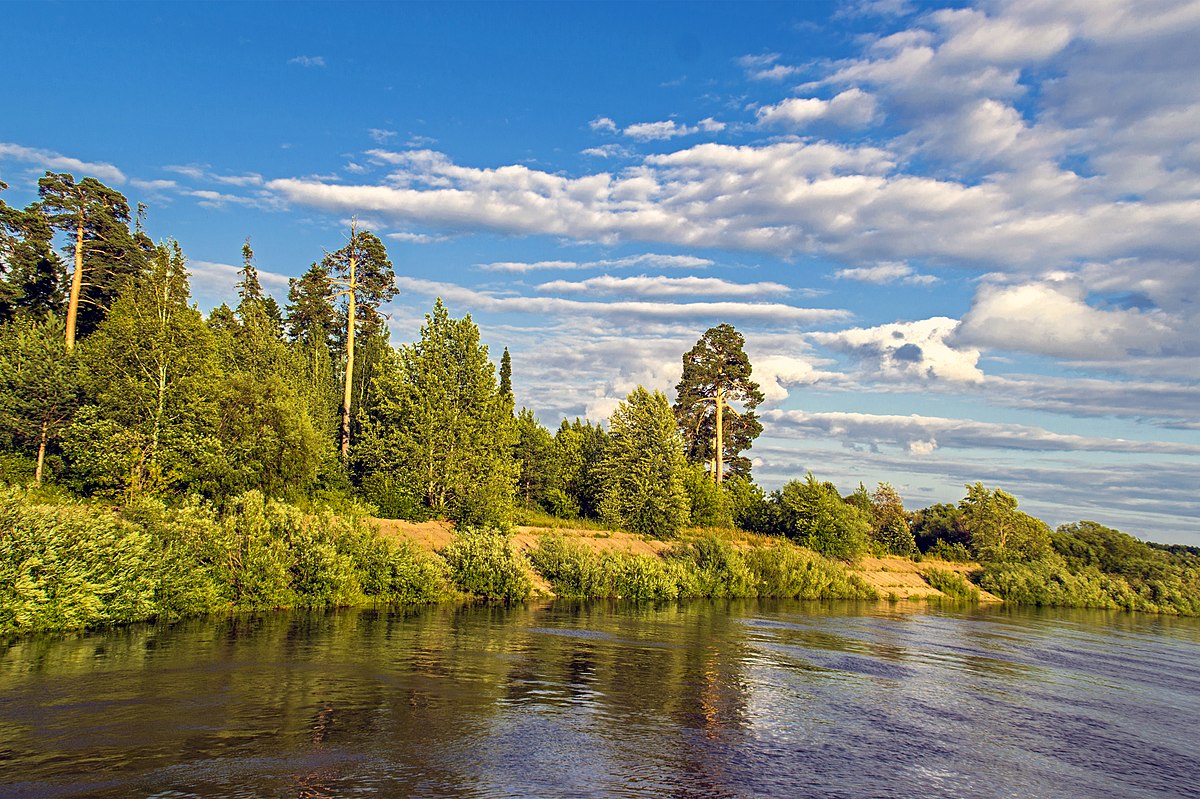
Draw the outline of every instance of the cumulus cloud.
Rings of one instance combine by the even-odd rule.
[[[624,135],[639,141],[649,141],[664,140],[697,133],[699,128],[680,124],[672,120],[631,124],[623,130]]]
[[[224,293],[232,296],[235,283],[240,279],[239,274],[242,267],[224,263],[201,260],[188,261],[187,266],[193,285],[205,284],[228,287],[228,291]],[[287,275],[260,268],[257,275],[265,288],[286,289],[290,283]]]
[[[92,176],[103,182],[119,184],[126,182],[126,176],[120,169],[111,164],[100,162],[89,162],[44,149],[27,147],[17,144],[0,142],[0,160],[12,160],[34,164],[45,170],[70,172],[80,179],[87,176]]]
[[[877,114],[877,102],[874,96],[857,88],[852,88],[838,94],[829,100],[817,98],[788,98],[777,104],[763,107],[757,111],[757,118],[760,124],[803,128],[815,122],[824,121],[847,127],[864,127],[875,121]]]
[[[615,133],[619,130],[614,120],[606,117],[599,117],[589,121],[589,127],[594,131],[606,133]]]
[[[633,151],[626,147],[618,144],[611,143],[595,147],[587,148],[581,151],[581,154],[591,156],[605,158],[628,158],[634,155]]]
[[[1182,338],[1196,342],[1195,334],[1174,330],[1167,317],[1160,312],[1131,309],[1101,309],[1090,306],[1085,300],[1084,290],[1077,282],[1031,283],[1012,286],[986,284],[980,288],[973,304],[956,332],[955,341],[994,349],[1013,350],[1081,360],[1114,358],[1141,352],[1160,354]]]
[[[661,276],[614,277],[608,274],[580,281],[557,280],[539,284],[535,290],[544,293],[584,293],[596,295],[613,295],[659,297],[695,296],[706,295],[726,297],[753,297],[786,294],[792,290],[787,286],[776,282],[735,283],[721,279],[691,276],[677,278]]]
[[[816,332],[808,334],[810,339],[824,346],[857,358],[868,371],[882,377],[948,381],[954,383],[981,383],[985,377],[977,365],[981,354],[978,349],[953,346],[949,343],[959,325],[959,321],[941,316],[924,320],[888,324],[870,328],[854,328],[833,332]]]

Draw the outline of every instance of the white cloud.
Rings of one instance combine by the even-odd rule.
[[[834,124],[849,127],[862,127],[872,124],[877,116],[877,102],[874,96],[857,88],[850,88],[827,100],[816,98],[788,98],[775,105],[760,108],[756,113],[759,124],[768,125],[783,125],[796,128],[802,128],[819,121],[827,121]]]
[[[1159,353],[1182,338],[1200,343],[1193,332],[1175,330],[1166,314],[1154,311],[1145,312],[1132,309],[1106,310],[1088,306],[1081,286],[1073,282],[1031,283],[1013,286],[984,285],[980,287],[973,306],[964,317],[956,335],[957,341],[989,348],[1021,351],[1082,360],[1114,358],[1142,352]]]
[[[681,303],[634,301],[591,302],[550,297],[498,296],[454,284],[399,277],[396,282],[401,290],[429,296],[439,296],[459,302],[479,311],[559,316],[577,319],[583,316],[593,317],[662,320],[748,320],[793,327],[846,320],[851,314],[840,309],[805,308],[777,303],[724,302],[685,302]]]
[[[949,343],[959,325],[959,321],[941,316],[924,320],[887,324],[871,328],[855,328],[834,332],[815,332],[807,335],[810,339],[822,345],[858,358],[869,371],[883,378],[914,378],[920,380],[942,380],[954,383],[981,383],[985,377],[977,366],[980,355],[979,350],[967,347],[952,347]]]
[[[729,297],[756,297],[789,293],[792,289],[780,283],[764,282],[744,284],[734,283],[722,279],[691,276],[677,278],[660,276],[617,277],[604,275],[577,282],[561,280],[539,284],[535,290],[544,293],[585,293],[599,295],[616,295],[656,297],[695,296],[705,295]]]
[[[772,435],[803,436],[821,435],[840,439],[848,443],[871,446],[888,445],[900,447],[916,454],[928,454],[938,448],[991,449],[1033,451],[1133,453],[1189,456],[1200,455],[1200,445],[1159,441],[1144,441],[1057,433],[1035,426],[916,415],[881,415],[839,412],[813,413],[795,410],[768,410],[763,413],[764,420],[773,423]]]
[[[633,151],[626,147],[615,143],[611,143],[582,150],[580,154],[590,156],[606,158],[628,158],[634,155]]]
[[[870,284],[881,285],[897,282],[897,281],[912,285],[930,285],[938,282],[937,276],[918,274],[910,265],[900,262],[884,262],[871,267],[863,267],[840,269],[834,275],[835,279],[846,279]]]
[[[419,244],[430,244],[442,242],[448,240],[449,236],[441,236],[428,234],[402,231],[385,234],[386,237],[400,242]]]
[[[716,120],[710,116],[701,120],[698,124],[699,129],[704,132],[713,133],[720,132],[726,129],[726,123]]]
[[[240,279],[239,274],[242,267],[224,263],[201,260],[196,260],[187,262],[187,268],[194,288],[198,283],[215,284],[220,287],[228,286],[227,294],[233,294],[235,283]],[[289,284],[289,277],[283,274],[258,268],[257,272],[261,283],[266,288],[287,289]]]
[[[607,117],[599,117],[589,121],[589,127],[594,131],[609,133],[616,133],[618,128],[614,120]]]
[[[316,55],[317,56],[300,55],[289,59],[287,62],[290,65],[296,65],[304,67],[326,67],[326,62],[324,56]]]
[[[107,183],[123,184],[126,180],[125,174],[114,165],[101,162],[89,162],[43,149],[26,147],[18,144],[0,142],[0,159],[8,159],[36,164],[40,168],[50,171],[64,171],[72,173],[79,179],[90,176]]]
[[[179,187],[176,181],[160,179],[156,180],[145,180],[133,179],[129,183],[136,188],[151,191],[158,191],[175,189]]]
[[[397,131],[377,128],[368,128],[368,136],[378,144],[383,144],[398,135]]]
[[[670,255],[646,253],[628,257],[581,262],[561,260],[551,260],[536,262],[496,262],[476,265],[482,269],[488,271],[522,273],[534,271],[555,269],[560,270],[610,269],[638,267],[694,269],[704,269],[714,264],[712,260],[688,255]]]
[[[677,124],[674,120],[630,124],[623,131],[625,136],[641,141],[648,141],[665,140],[696,133],[700,128]]]

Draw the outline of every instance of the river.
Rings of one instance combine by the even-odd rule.
[[[1118,613],[870,603],[710,602],[652,605],[559,602],[518,606],[440,606],[398,611],[354,610],[201,619],[76,635],[24,637],[0,651],[0,797],[673,797],[702,799],[728,797],[1199,797],[1200,789],[1200,620]]]

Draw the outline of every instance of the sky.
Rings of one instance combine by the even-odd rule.
[[[394,344],[410,343],[439,295],[454,316],[472,315],[495,360],[509,347],[516,400],[552,429],[566,416],[603,420],[637,384],[674,395],[683,355],[709,327],[728,322],[740,331],[767,401],[759,408],[765,430],[750,452],[756,481],[771,490],[810,471],[846,491],[890,481],[912,509],[960,499],[972,482],[1005,489],[1051,526],[1088,518],[1149,540],[1200,545],[1200,49],[1200,2],[1179,0],[1024,0],[955,4],[868,0],[856,2],[464,4],[5,3],[0,46],[0,173],[9,205],[26,205],[46,169],[94,176],[148,207],[147,232],[182,243],[201,311],[232,298],[242,243],[249,235],[265,287],[285,304],[287,280],[344,243],[352,216],[383,239],[395,267],[400,295],[386,307]]]

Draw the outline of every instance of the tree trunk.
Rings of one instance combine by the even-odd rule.
[[[47,440],[48,426],[48,421],[44,420],[42,425],[41,430],[35,475],[35,483],[39,488],[42,484],[44,460]]]
[[[715,422],[716,426],[715,443],[715,481],[718,486],[723,483],[723,409],[724,403],[722,386],[718,382],[716,397],[716,413]]]
[[[344,464],[348,464],[350,443],[350,413],[352,397],[352,385],[354,358],[356,315],[356,298],[355,294],[356,284],[355,270],[356,266],[354,225],[352,225],[351,243],[349,257],[348,309],[346,366],[343,405],[341,439],[341,457]]]
[[[81,209],[77,227],[75,250],[75,265],[72,277],[66,321],[65,348],[67,354],[72,354],[75,343],[78,308],[81,291],[83,267],[83,248],[84,226],[83,214]]]

